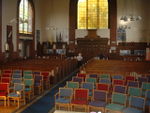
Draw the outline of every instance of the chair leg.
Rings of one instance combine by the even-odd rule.
[[[17,99],[18,107],[19,109],[20,105],[20,99]]]
[[[8,96],[7,101],[8,106],[10,106],[10,101]]]
[[[6,103],[7,105],[6,101],[7,103],[6,99],[7,100],[5,96],[4,98],[4,105],[6,108]]]

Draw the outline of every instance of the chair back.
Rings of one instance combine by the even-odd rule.
[[[9,77],[1,77],[1,82],[4,83],[10,83],[11,82],[11,78]]]
[[[12,70],[10,69],[5,69],[4,68],[3,73],[12,73]]]
[[[112,79],[114,79],[123,80],[123,75],[112,75]]]
[[[25,79],[34,79],[33,74],[24,74],[23,77]]]
[[[131,107],[140,109],[144,111],[145,107],[145,99],[141,97],[133,96],[132,95],[129,99],[129,106]]]
[[[126,94],[127,88],[126,86],[120,85],[115,85],[113,88],[113,92]]]
[[[110,86],[111,85],[107,84],[97,83],[96,85],[96,89],[99,90],[105,91],[109,92]]]
[[[17,91],[24,91],[25,87],[24,84],[20,83],[22,84],[18,83],[15,83],[14,86],[14,90]]]
[[[12,79],[15,78],[13,79],[17,78],[15,79],[22,78],[22,74],[14,74],[13,72],[12,77]]]
[[[82,84],[81,82],[81,88],[90,89],[88,90],[93,90],[94,88],[94,83],[87,82],[83,82]]]
[[[150,83],[148,82],[143,82],[141,87],[142,89],[142,93],[144,97],[145,95],[145,91],[150,89]]]
[[[125,81],[124,80],[114,79],[113,80],[113,85],[125,85]]]
[[[67,88],[79,88],[79,83],[77,82],[67,81]]]
[[[9,84],[7,83],[0,83],[0,96],[6,96],[8,93]]]
[[[128,90],[128,94],[131,96],[142,96],[142,92],[141,88],[129,87]]]
[[[128,87],[139,87],[139,82],[137,81],[128,81],[127,84]]]
[[[13,78],[11,81],[12,84],[18,83],[22,83],[22,79],[20,78]]]
[[[150,90],[147,90],[145,94],[145,98],[149,100],[150,100]]]
[[[111,84],[111,80],[109,79],[101,79],[100,78],[99,83],[110,84]]]
[[[39,82],[43,80],[43,76],[39,75],[34,75],[34,78],[35,82]]]
[[[86,75],[85,73],[79,73],[78,72],[77,77],[83,77],[81,78],[85,79]]]
[[[23,72],[23,76],[25,74],[32,74],[32,70],[24,70]]]
[[[74,98],[76,100],[84,100],[88,101],[88,90],[87,89],[83,89],[79,88],[81,89],[75,89]]]
[[[79,82],[80,83],[84,81],[83,77],[72,77],[72,81],[75,82]]]
[[[13,75],[10,73],[4,73],[0,76],[3,77],[11,77]]]
[[[101,79],[110,79],[110,74],[100,74],[99,77]]]
[[[133,76],[127,75],[125,78],[126,82],[131,81],[135,81],[135,77]]]
[[[25,86],[29,86],[29,87],[34,85],[34,80],[32,79],[24,79],[24,82]]]
[[[97,81],[97,79],[95,78],[86,77],[85,80],[85,82],[96,83]]]
[[[98,90],[94,90],[93,93],[93,99],[96,101],[103,101],[107,102],[107,92]]]
[[[62,97],[71,97],[73,93],[73,89],[71,88],[59,88],[59,96]]]
[[[88,77],[95,78],[99,77],[98,76],[97,74],[89,74]]]
[[[21,74],[22,76],[22,70],[18,70],[20,69],[16,70],[13,70],[13,74]]]
[[[127,98],[126,94],[118,93],[113,93],[112,96],[112,103],[121,104],[122,105],[126,105]]]
[[[41,75],[41,72],[39,71],[33,71],[33,74],[36,75]]]

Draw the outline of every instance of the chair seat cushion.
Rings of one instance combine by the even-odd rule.
[[[106,105],[107,110],[108,109],[120,111],[124,108],[125,108],[125,106],[117,104],[115,104],[111,103],[111,104]]]
[[[133,108],[127,107],[129,108],[124,109],[123,112],[124,113],[145,113],[143,111]]]
[[[8,97],[19,97],[20,95],[14,92],[10,93],[9,92]]]
[[[57,103],[70,103],[71,102],[70,99],[59,98],[54,101]]]
[[[87,104],[87,101],[85,100],[74,100],[73,99],[72,104],[82,104],[80,105],[84,104]]]
[[[31,88],[25,88],[25,92],[31,91]]]
[[[106,106],[106,102],[100,101],[93,101],[89,103],[90,106],[101,107],[105,107]]]

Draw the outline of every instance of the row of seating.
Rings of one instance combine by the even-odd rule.
[[[125,113],[131,113],[129,112],[136,113],[144,113],[145,109],[145,98],[136,96],[126,95],[127,94],[113,92],[112,95],[111,101],[108,101],[108,92],[99,90],[93,90],[93,95],[90,100],[89,97],[89,90],[81,88],[74,89],[74,90],[71,88],[59,88],[59,92],[56,94],[55,99],[55,109],[60,109],[61,107],[64,108],[64,106],[68,110],[74,111],[81,110],[81,109],[85,112],[97,111],[101,111],[102,113],[106,112],[104,113],[115,111],[117,111]],[[150,91],[147,91],[146,94],[149,95],[150,93]]]
[[[1,71],[0,78],[0,100],[3,100],[4,102],[4,106],[8,105],[9,106],[13,103],[10,101],[14,101],[15,105],[16,103],[19,108],[21,104],[24,104],[28,102],[33,100],[37,95],[44,93],[44,91],[50,88],[50,84],[52,84],[53,85],[55,80],[54,80],[55,78],[57,83],[58,79],[58,74],[61,75],[61,74],[66,75],[71,72],[75,68],[76,62],[69,60],[64,59],[64,60],[58,60],[57,64],[60,61],[60,65],[62,62],[64,65],[64,62],[66,66],[63,67],[63,65],[59,66],[59,69],[58,69],[56,64],[52,62],[51,63],[50,65],[47,65],[46,60],[49,64],[50,59],[31,59],[33,60],[20,61],[22,62],[18,61],[18,62],[13,64],[13,63],[8,66],[6,66],[4,65]],[[64,77],[66,76],[61,76],[61,80]],[[22,68],[24,67],[28,67],[29,68]],[[71,67],[71,62],[73,64]],[[44,68],[44,67],[46,66],[45,70]],[[21,66],[24,65],[25,63],[25,66]],[[42,68],[39,67],[43,66]],[[69,68],[66,67],[70,66]],[[44,66],[44,62],[45,64],[45,66]],[[38,69],[40,70],[35,70]],[[20,65],[20,69],[19,67]]]
[[[95,74],[83,74],[80,73],[76,75],[78,76],[73,77],[72,80],[73,81],[67,81],[66,84],[66,88],[70,88],[74,91],[73,92],[78,89],[87,89],[88,91],[88,99],[86,100],[91,101],[94,95],[94,92],[95,90],[105,92],[107,93],[107,102],[108,106],[110,104],[110,100],[114,99],[113,98],[114,93],[123,94],[121,95],[126,95],[126,98],[132,97],[135,98],[135,97],[144,99],[144,103],[145,102],[145,98],[147,103],[150,103],[150,93],[148,93],[144,92],[150,90],[150,84],[147,77],[141,77],[127,76],[117,75],[111,76],[108,74],[103,74],[99,75]],[[81,106],[83,107],[80,101],[75,104],[71,102],[73,101],[71,99],[70,102],[68,106],[68,110],[75,110],[75,107],[78,107],[77,108]],[[56,100],[55,107],[56,109],[61,107],[65,104],[67,104],[63,100],[63,99],[59,101],[59,100],[56,95]],[[106,106],[100,107],[98,102],[94,107],[96,110],[100,110],[104,112],[106,112],[110,110]],[[90,102],[87,102],[89,103],[84,105],[85,111],[92,111],[93,107],[92,106],[91,108]],[[129,99],[124,99],[126,100],[125,105],[129,105],[130,103]],[[75,94],[76,93],[73,93],[73,97],[70,98],[73,99]],[[64,94],[59,91],[59,95]],[[145,109],[145,103],[141,106],[144,106],[143,108]],[[81,93],[80,96],[82,95]],[[125,78],[125,81],[124,79]],[[101,109],[102,108],[104,109]]]

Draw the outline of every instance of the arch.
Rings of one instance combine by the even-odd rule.
[[[108,28],[108,0],[78,0],[78,16],[77,20],[78,24],[78,29],[101,29],[101,28],[103,29]]]
[[[109,18],[108,23],[108,27],[110,30],[110,44],[113,45],[115,40],[116,43],[116,37],[117,21],[117,1],[115,0],[108,0],[108,20]],[[77,8],[78,0],[70,0],[69,11],[69,43],[70,41],[71,45],[74,45],[75,43],[75,29],[77,29]]]
[[[34,5],[33,0],[25,0],[29,3],[27,4],[30,4],[30,10],[32,10],[32,18],[30,18],[32,20],[30,20],[32,23],[31,27],[32,31],[33,32],[20,32],[19,29],[19,24],[21,21],[24,22],[29,22],[29,21],[29,17],[28,20],[24,19],[21,19],[19,14],[20,14],[19,10],[21,1],[26,1],[24,0],[18,0],[17,7],[17,45],[18,55],[19,53],[19,45],[20,41],[22,44],[22,42],[26,44],[23,45],[27,45],[29,46],[28,50],[29,49],[30,58],[31,57],[35,55],[35,9]],[[24,39],[20,38],[22,37],[26,38]]]

